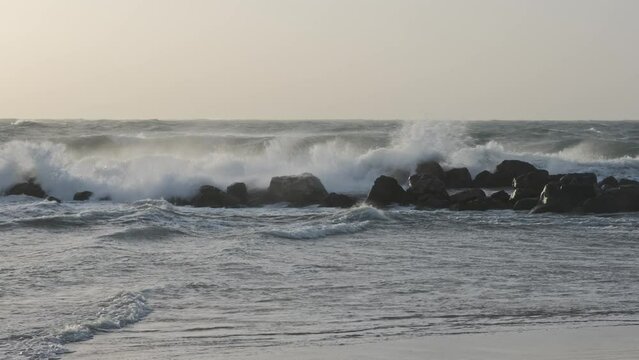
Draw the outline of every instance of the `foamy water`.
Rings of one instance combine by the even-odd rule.
[[[65,202],[58,204],[22,196],[0,197],[0,359],[43,359],[66,355],[79,342],[92,345],[104,358],[126,358],[128,354],[144,354],[146,358],[189,358],[205,354],[219,358],[241,358],[262,348],[367,342],[379,339],[565,326],[639,323],[638,214],[592,215],[528,214],[509,211],[468,212],[422,211],[399,207],[381,210],[365,206],[345,209],[267,207],[248,209],[219,209],[175,207],[160,198],[193,192],[203,182],[223,186],[242,179],[252,186],[265,186],[273,175],[313,172],[332,191],[365,193],[380,173],[411,169],[419,160],[438,159],[446,166],[468,166],[473,174],[507,159],[524,159],[553,172],[588,171],[637,179],[639,172],[639,124],[630,122],[523,123],[281,122],[172,122],[150,121],[120,122],[54,122],[4,121],[0,123],[0,189],[29,176],[36,176],[50,194],[69,200],[75,191],[87,189],[113,197],[114,201]]]

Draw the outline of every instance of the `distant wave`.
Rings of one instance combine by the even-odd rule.
[[[281,238],[299,240],[317,239],[335,235],[352,234],[364,231],[373,227],[376,222],[391,220],[381,210],[367,206],[362,206],[338,212],[326,218],[311,221],[292,223],[282,226],[264,231],[265,234]]]

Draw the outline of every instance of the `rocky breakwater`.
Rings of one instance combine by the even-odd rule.
[[[620,179],[610,176],[599,181],[595,173],[552,174],[529,163],[517,160],[504,160],[491,171],[482,171],[473,179],[467,168],[444,169],[438,162],[431,161],[420,163],[409,177],[406,189],[394,177],[382,175],[375,180],[365,199],[345,194],[329,193],[319,179],[310,173],[272,177],[267,189],[249,189],[245,183],[234,183],[223,190],[213,185],[203,185],[190,197],[172,197],[167,200],[175,205],[184,206],[220,208],[256,207],[283,202],[292,207],[317,206],[347,208],[363,202],[376,207],[386,207],[394,205],[413,206],[417,209],[447,209],[457,211],[513,210],[534,213],[606,213],[639,211],[639,182],[628,179]],[[56,198],[49,196],[36,179],[30,178],[23,182],[15,184],[4,191],[4,195],[25,195],[60,202]],[[87,190],[76,192],[72,200],[85,201],[94,200],[94,192]],[[110,200],[108,196],[96,200]]]

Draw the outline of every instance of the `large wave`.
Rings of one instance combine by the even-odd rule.
[[[318,176],[330,192],[365,193],[378,175],[412,171],[421,160],[437,160],[447,167],[467,166],[472,174],[491,168],[504,159],[519,159],[531,162],[554,173],[581,171],[593,171],[602,176],[636,177],[639,167],[639,157],[624,152],[622,148],[586,140],[579,140],[554,148],[548,144],[545,150],[536,149],[528,144],[519,145],[496,140],[479,141],[462,122],[404,122],[392,133],[383,133],[371,126],[371,131],[364,131],[360,128],[349,131],[283,131],[262,135],[253,131],[216,134],[206,133],[164,132],[129,134],[101,134],[58,138],[46,141],[24,140],[11,140],[0,145],[0,191],[28,177],[35,177],[49,194],[69,200],[76,191],[90,190],[96,193],[96,197],[109,196],[116,201],[131,201],[141,199],[191,195],[202,183],[223,187],[240,180],[252,187],[266,187],[272,176],[310,172]]]

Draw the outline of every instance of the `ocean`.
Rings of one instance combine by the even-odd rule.
[[[266,188],[272,176],[311,173],[318,176],[328,191],[364,196],[379,175],[412,170],[422,160],[437,160],[445,167],[467,167],[473,176],[507,159],[520,159],[553,173],[586,172],[639,180],[639,122],[581,121],[447,121],[128,121],[36,120],[0,120],[0,191],[33,176],[48,194],[63,200],[59,203],[23,196],[0,196],[0,359],[64,359],[78,342],[94,343],[96,353],[106,358],[132,358],[134,353],[149,358],[192,358],[203,354],[221,358],[238,358],[267,349],[361,343],[428,336],[550,328],[639,324],[639,213],[597,215],[537,214],[507,210],[476,211],[416,210],[411,207],[374,208],[363,204],[349,209],[310,207],[292,208],[280,203],[258,208],[198,208],[174,206],[163,199],[193,195],[202,184],[224,187],[240,180],[250,188]],[[72,201],[75,191],[92,190],[96,199],[85,202]]]

